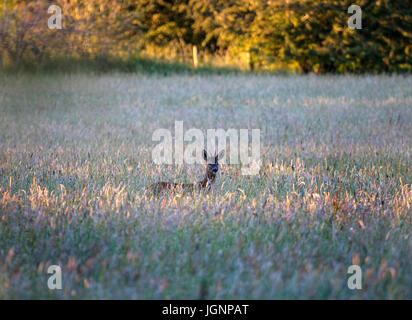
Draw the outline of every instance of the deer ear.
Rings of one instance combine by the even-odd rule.
[[[207,156],[207,152],[204,148],[203,150],[203,157],[205,161],[207,161],[208,155]]]
[[[218,154],[215,159],[217,161],[222,159],[225,153],[225,150],[221,150]]]

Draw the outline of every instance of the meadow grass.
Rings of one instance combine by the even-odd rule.
[[[168,77],[127,74],[94,75],[90,74],[2,75],[0,81],[0,299],[94,298],[121,299],[307,299],[387,299],[412,298],[412,183],[411,162],[412,140],[412,78],[408,76],[335,76],[173,75]],[[160,128],[173,129],[175,120],[183,120],[185,128],[257,128],[261,129],[262,151],[261,171],[257,176],[241,176],[239,166],[223,165],[215,184],[209,192],[155,196],[147,192],[147,185],[158,180],[189,182],[200,179],[204,169],[198,165],[155,165],[151,158],[153,130]],[[63,274],[63,290],[48,290],[47,267],[60,264]],[[347,268],[354,263],[362,267],[362,290],[349,290]]]

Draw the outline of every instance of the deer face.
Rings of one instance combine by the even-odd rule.
[[[203,157],[207,164],[207,169],[206,167],[208,177],[210,178],[214,178],[216,175],[219,169],[219,165],[218,161],[222,158],[224,154],[224,150],[223,150],[217,155],[212,157],[208,156],[207,151],[205,150],[203,150]]]

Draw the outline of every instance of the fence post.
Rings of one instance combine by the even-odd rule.
[[[193,45],[193,63],[195,70],[198,66],[198,55],[197,46],[195,45]]]

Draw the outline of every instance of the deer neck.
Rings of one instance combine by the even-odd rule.
[[[205,187],[209,184],[209,185],[213,183],[215,181],[216,175],[217,174],[210,173],[206,173],[204,179],[199,182],[199,185],[204,188]]]

